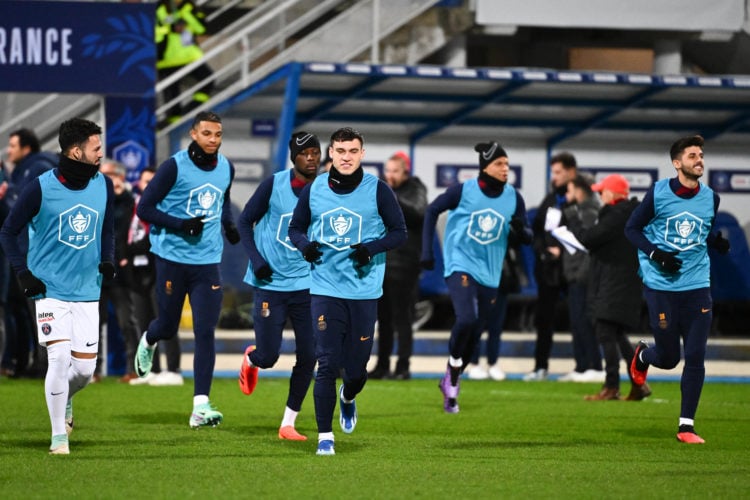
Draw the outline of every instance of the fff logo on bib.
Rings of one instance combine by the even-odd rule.
[[[221,208],[220,204],[223,202],[221,190],[210,183],[207,183],[190,191],[187,207],[187,213],[194,217],[201,216],[205,216],[204,222],[218,217]]]
[[[670,246],[678,250],[683,251],[693,247],[701,243],[702,239],[703,220],[686,211],[671,217],[667,218],[664,236],[664,241]]]
[[[293,245],[291,243],[289,236],[288,237],[289,226],[293,213],[291,212],[282,215],[279,220],[279,223],[276,235],[276,240],[288,249],[293,251],[297,251],[297,248]]]
[[[505,220],[505,217],[491,209],[485,209],[471,213],[469,224],[467,231],[468,236],[482,245],[486,245],[498,240],[500,237]]]
[[[82,249],[88,245],[96,239],[96,230],[98,223],[98,212],[82,204],[78,204],[60,214],[59,221],[58,240],[62,243],[77,249]]]
[[[351,245],[360,243],[362,226],[362,216],[343,207],[339,207],[321,214],[321,242],[339,251],[347,249]]]

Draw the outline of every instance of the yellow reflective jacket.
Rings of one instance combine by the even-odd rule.
[[[159,58],[157,62],[157,69],[183,66],[200,59],[203,55],[202,49],[195,43],[194,36],[204,34],[206,30],[199,18],[191,2],[184,2],[177,11],[169,13],[166,5],[160,5],[155,12],[157,20],[155,38],[156,42],[159,47]],[[178,25],[182,25],[182,31],[176,31]]]

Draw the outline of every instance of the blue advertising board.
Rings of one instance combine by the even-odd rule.
[[[131,97],[107,96],[105,100],[106,128],[106,155],[125,165],[127,172],[127,180],[131,182],[138,178],[142,169],[147,166],[154,166],[155,158],[155,100],[151,97]]]
[[[144,166],[155,163],[155,116],[156,46],[154,40],[155,4],[33,1],[0,0],[0,92],[69,93],[101,94],[105,96],[106,130],[106,154],[127,165],[129,179],[133,180]]]
[[[251,135],[257,137],[274,137],[277,132],[277,124],[275,119],[255,119],[251,121]]]
[[[467,180],[477,177],[479,173],[479,167],[475,164],[436,164],[436,187],[449,187],[456,184],[465,182]],[[519,165],[510,165],[510,169],[508,177],[508,182],[516,188],[521,190],[521,175],[522,167]]]
[[[599,182],[604,178],[612,174],[619,174],[626,178],[630,186],[631,192],[646,192],[658,179],[658,168],[631,168],[625,167],[621,168],[605,167],[579,166],[578,171],[590,174],[594,178],[595,182]]]
[[[25,1],[0,1],[0,88],[7,92],[48,92],[141,95],[154,93],[156,47],[154,41],[155,4]]]
[[[750,170],[737,170],[715,169],[710,169],[708,181],[710,187],[716,192],[731,193],[750,193]]]

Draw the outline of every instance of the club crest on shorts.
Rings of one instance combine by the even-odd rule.
[[[270,312],[269,303],[267,302],[262,302],[261,307],[260,315],[264,318],[268,318],[270,316]]]
[[[327,323],[324,315],[320,315],[318,318],[318,324],[317,322],[318,330],[323,331],[327,329]]]
[[[658,317],[659,317],[658,325],[660,329],[664,330],[667,329],[668,324],[666,318],[666,314],[664,313],[659,313]]]

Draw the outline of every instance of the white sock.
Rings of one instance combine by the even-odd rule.
[[[351,403],[355,401],[355,399],[351,399],[351,400],[345,398],[344,393],[345,391],[342,390],[340,394],[340,400],[347,404]]]
[[[281,427],[290,426],[295,427],[296,418],[299,412],[295,411],[291,409],[287,406],[285,409],[281,425]]]
[[[324,441],[325,440],[329,440],[334,441],[334,436],[333,432],[327,432],[323,433],[319,433],[318,438],[318,442]]]
[[[71,358],[71,363],[67,377],[69,384],[69,399],[88,384],[95,370],[96,364],[96,358],[88,358],[86,359],[74,357]]]
[[[681,426],[683,425],[694,426],[694,419],[692,419],[680,417],[679,420],[679,425]]]
[[[141,345],[142,345],[148,349],[153,350],[156,346],[157,345],[152,345],[148,343],[147,338],[147,332],[144,332],[142,336],[140,341]]]
[[[455,358],[451,356],[450,356],[448,362],[451,367],[458,368],[462,367],[463,363],[464,362],[460,359]]]
[[[209,399],[207,395],[195,395],[194,398],[194,402],[193,400],[194,407],[204,404],[208,403]]]
[[[52,344],[47,347],[48,367],[45,378],[45,397],[47,404],[52,430],[52,436],[66,434],[65,423],[65,409],[67,404],[69,391],[68,380],[68,372],[71,362],[71,345],[70,341],[63,341]]]

